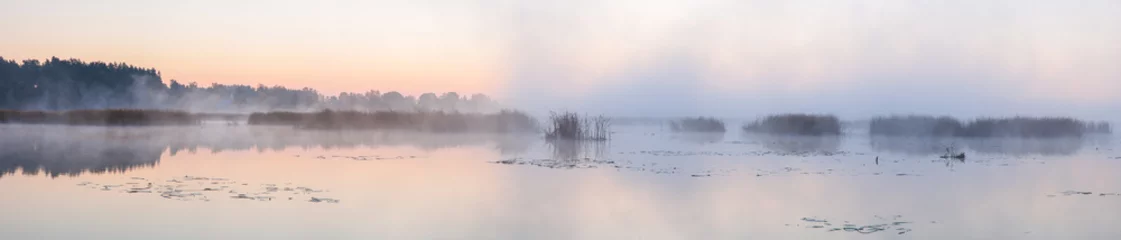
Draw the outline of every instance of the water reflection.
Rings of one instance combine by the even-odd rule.
[[[505,155],[522,154],[532,147],[532,136],[481,134],[438,134],[399,132],[355,131],[308,131],[282,127],[161,127],[119,128],[64,126],[0,125],[0,173],[0,177],[22,170],[23,174],[36,175],[41,172],[52,177],[63,175],[79,175],[83,173],[123,172],[139,167],[150,167],[157,164],[165,150],[173,156],[182,151],[195,152],[201,149],[208,149],[212,152],[258,150],[283,150],[287,148],[314,148],[333,149],[395,147],[413,147],[428,151],[452,147],[493,145],[496,151]]]
[[[725,134],[721,132],[722,133],[676,133],[670,137],[673,139],[678,140],[683,142],[699,144],[706,144],[719,143],[723,141]]]
[[[870,147],[875,151],[899,153],[913,155],[937,155],[944,154],[950,148],[982,154],[1007,155],[1019,156],[1024,155],[1037,155],[1062,156],[1075,154],[1085,146],[1088,139],[1078,138],[1060,138],[1038,139],[1012,138],[932,138],[910,137],[895,137],[873,136],[870,140]]]
[[[571,140],[558,139],[546,141],[546,143],[551,151],[553,160],[575,160],[588,158],[589,159],[599,159],[605,157],[609,151],[609,144],[605,141],[593,141]]]
[[[43,135],[23,134],[19,132],[5,131],[0,140],[0,177],[22,170],[23,174],[30,175],[37,175],[41,173],[51,177],[57,177],[61,175],[75,176],[84,173],[124,172],[139,167],[152,167],[157,163],[165,147],[141,141],[124,142],[116,141],[95,141],[85,138],[54,138]]]
[[[761,134],[744,134],[745,138],[753,140],[769,150],[781,152],[834,152],[839,150],[841,143],[841,136],[795,136],[783,135]]]

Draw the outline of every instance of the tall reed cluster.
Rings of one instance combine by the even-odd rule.
[[[610,121],[608,118],[601,116],[592,117],[584,116],[571,112],[562,112],[560,113],[554,112],[550,114],[550,124],[546,130],[546,139],[552,139],[575,140],[588,140],[603,141],[610,139]]]

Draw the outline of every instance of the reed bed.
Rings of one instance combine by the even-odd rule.
[[[743,127],[746,132],[783,135],[818,136],[839,135],[841,132],[841,125],[839,120],[836,116],[832,115],[798,114],[782,114],[778,115],[772,115],[748,124]]]
[[[1065,117],[1035,117],[979,118],[966,122],[948,117],[912,116],[901,116],[879,117],[870,121],[869,131],[870,135],[889,136],[948,137],[998,137],[1021,138],[1044,138],[1077,137],[1092,133],[1112,133],[1110,124],[1106,122],[1091,122]]]
[[[590,117],[571,112],[562,112],[560,113],[554,112],[549,116],[550,124],[546,130],[546,138],[554,140],[581,140],[604,141],[610,139],[610,128],[611,124],[608,118],[601,116]]]
[[[396,130],[409,130],[431,132],[494,132],[498,133],[531,132],[536,130],[538,126],[536,120],[523,112],[506,110],[490,114],[447,112],[408,112],[386,111],[365,112],[353,111],[337,111],[325,110],[318,112],[305,113],[293,112],[278,112],[254,113],[249,115],[248,124],[253,125],[287,125],[310,129],[373,129]]]
[[[101,110],[42,111],[0,110],[0,123],[47,124],[82,125],[107,126],[135,126],[158,125],[192,125],[200,123],[199,117],[187,112],[179,111],[133,109],[103,109]]]

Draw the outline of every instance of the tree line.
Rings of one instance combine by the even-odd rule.
[[[184,84],[172,79],[165,83],[156,69],[133,66],[125,63],[85,62],[78,59],[60,59],[55,57],[42,61],[32,59],[19,62],[0,57],[0,109],[35,110],[54,110],[125,108],[132,109],[165,109],[204,112],[299,111],[311,111],[327,109],[361,111],[447,111],[480,112],[496,111],[499,105],[488,96],[481,94],[462,96],[455,92],[439,94],[426,93],[416,97],[393,91],[383,93],[379,91],[369,91],[362,93],[341,93],[337,95],[325,95],[312,88],[291,89],[279,86],[259,86],[215,84],[201,86],[193,82]]]

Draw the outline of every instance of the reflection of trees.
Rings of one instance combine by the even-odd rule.
[[[806,136],[784,135],[760,134],[747,134],[746,137],[758,142],[763,146],[774,151],[787,152],[831,152],[836,151],[840,148],[841,137],[837,136]]]
[[[1085,140],[1081,138],[1050,138],[1044,139],[1022,138],[938,138],[916,137],[894,137],[872,136],[870,143],[873,150],[918,155],[932,155],[945,153],[947,147],[953,146],[963,151],[965,147],[977,153],[994,154],[1019,155],[1070,155],[1075,153],[1083,147]]]
[[[121,127],[117,128],[72,126],[19,125],[0,125],[0,163],[0,176],[16,173],[17,168],[30,175],[43,173],[52,177],[62,175],[76,175],[88,172],[98,173],[127,171],[137,167],[147,167],[156,165],[165,149],[172,155],[185,150],[193,153],[199,149],[208,149],[212,152],[250,150],[282,150],[293,147],[303,149],[315,148],[334,149],[394,147],[413,147],[425,150],[433,150],[465,146],[482,146],[491,145],[502,154],[518,154],[528,151],[532,142],[530,136],[487,134],[442,134],[407,132],[365,131],[320,131],[300,130],[289,127],[228,127],[224,126],[158,127]]]
[[[0,136],[0,176],[15,173],[16,169],[21,169],[24,174],[33,175],[41,173],[53,177],[64,175],[74,176],[84,173],[124,172],[137,167],[151,167],[157,163],[165,148],[161,146],[139,142],[97,141],[93,138],[84,138],[80,136],[71,136],[39,134],[5,129],[3,136]],[[48,134],[62,134],[53,131]]]

